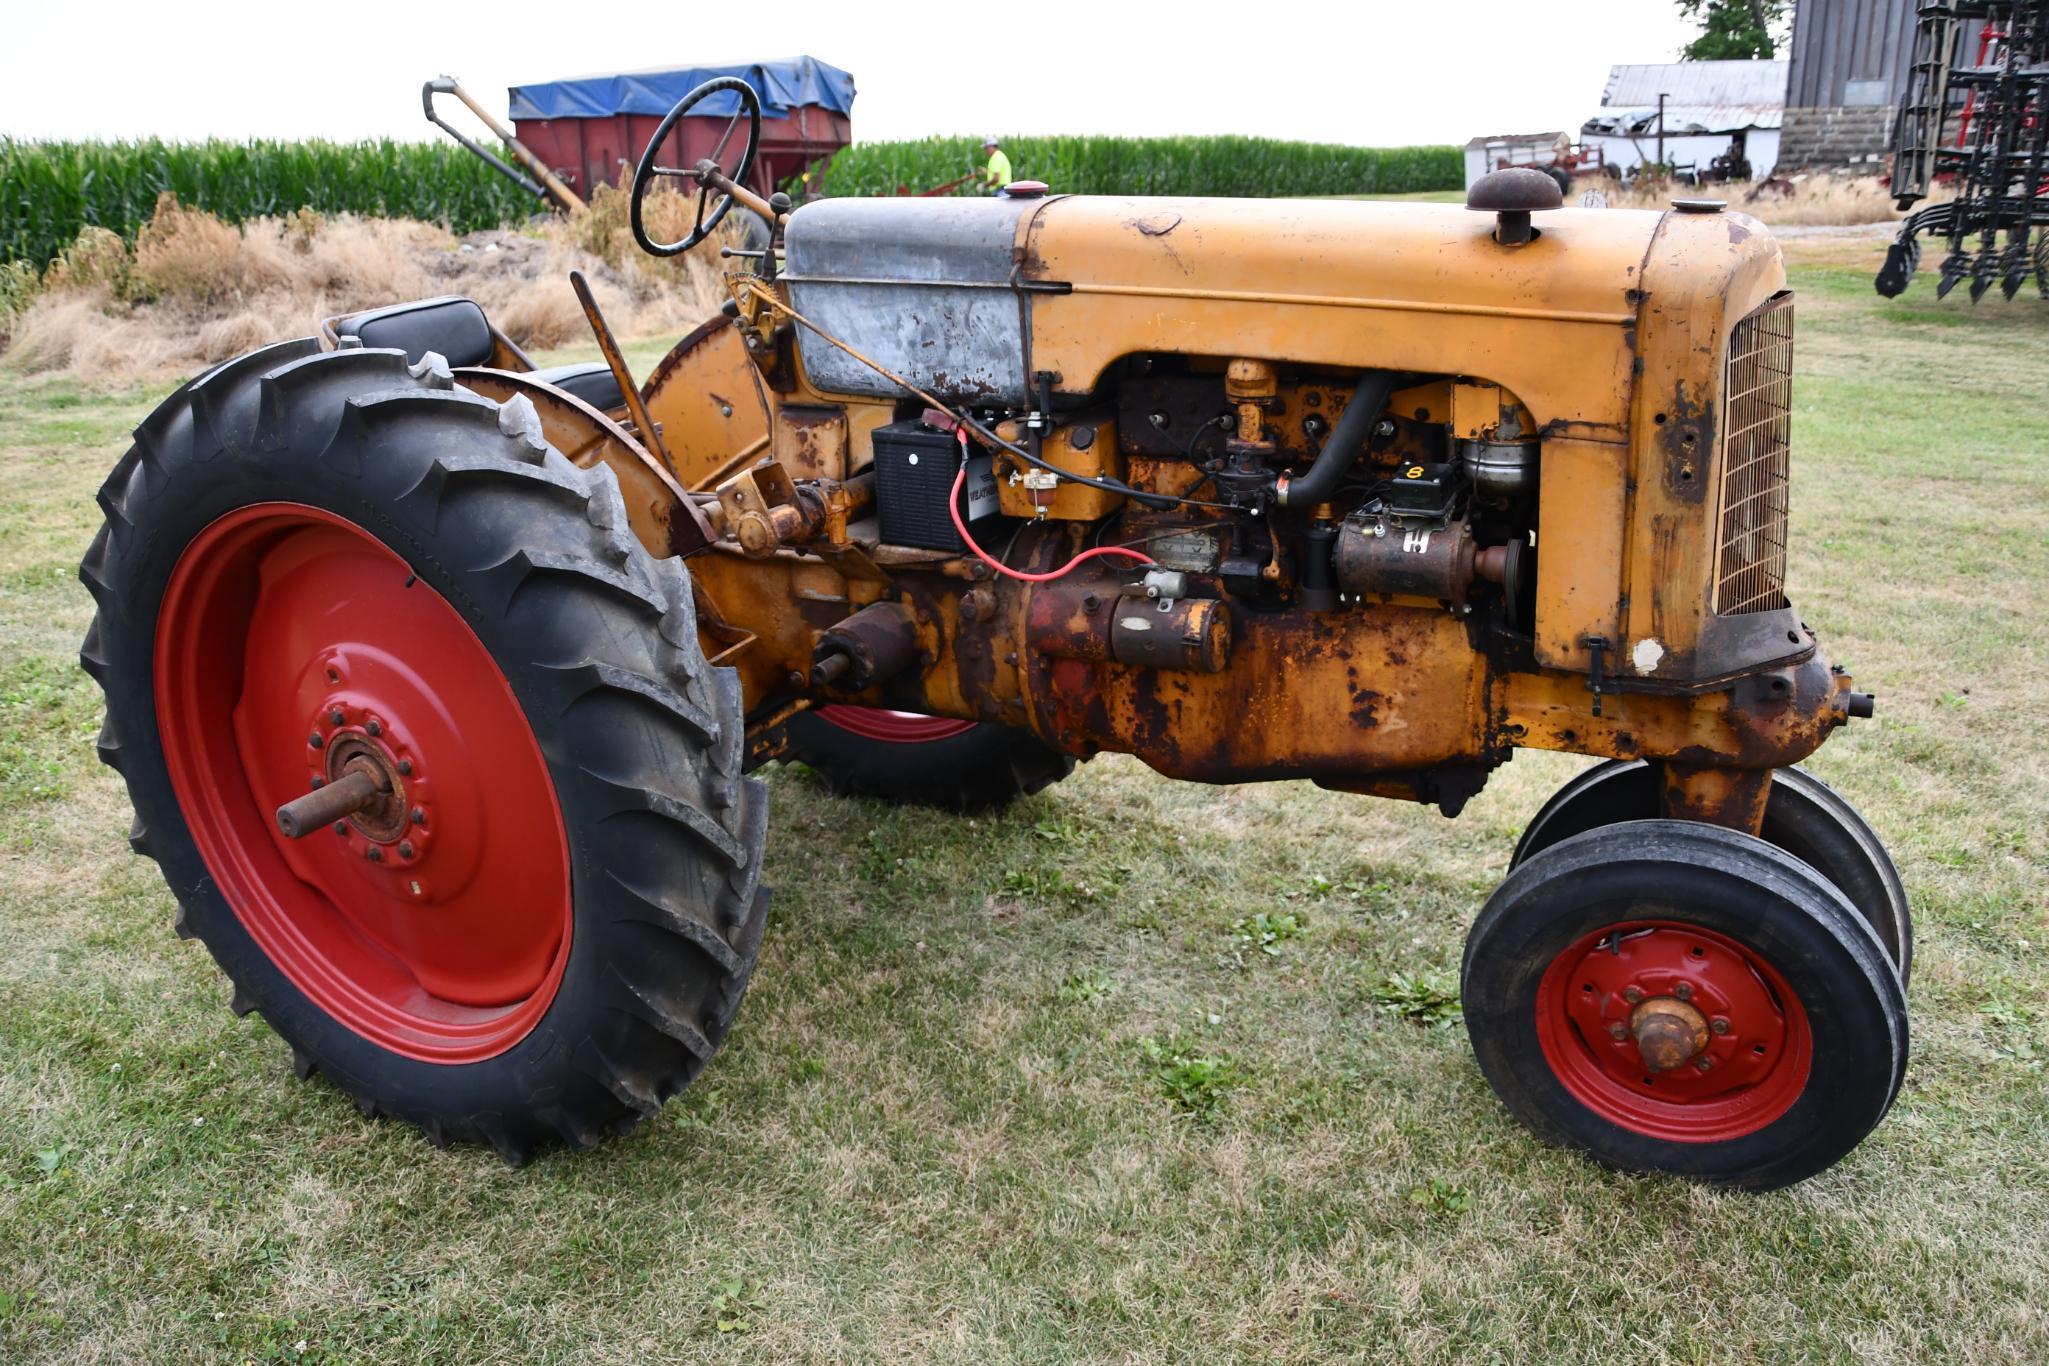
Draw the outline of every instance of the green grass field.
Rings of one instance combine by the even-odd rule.
[[[1519,828],[1577,761],[1525,754],[1458,820],[1296,785],[1215,789],[1171,783],[1110,757],[999,818],[959,821],[826,797],[801,772],[772,771],[774,911],[755,986],[727,1049],[676,1106],[622,1143],[509,1172],[487,1151],[436,1152],[410,1129],[366,1121],[328,1084],[294,1082],[284,1047],[255,1016],[239,1021],[203,948],[176,940],[155,866],[128,853],[123,792],[92,757],[100,696],[74,664],[90,605],[73,569],[98,520],[91,492],[166,383],[99,390],[0,375],[0,1143],[0,1359],[517,1361],[666,1359],[1784,1361],[2049,1359],[2049,469],[2049,305],[1934,301],[1927,278],[1901,303],[1876,300],[1860,268],[1802,268],[1793,590],[1806,618],[1881,705],[1812,762],[1866,811],[1898,856],[1919,921],[1912,1065],[1892,1117],[1845,1164],[1797,1189],[1760,1198],[1611,1175],[1530,1140],[1492,1098],[1447,1001],[1468,919],[1500,877]]]

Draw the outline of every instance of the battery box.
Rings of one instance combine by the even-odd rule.
[[[958,437],[913,420],[879,427],[872,435],[877,512],[880,540],[886,544],[955,552],[966,549],[949,516],[947,500],[962,463]],[[992,458],[979,453],[969,460],[968,475],[959,503],[962,520],[971,527],[997,514],[999,499]]]

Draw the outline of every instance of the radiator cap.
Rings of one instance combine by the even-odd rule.
[[[1671,201],[1673,210],[1684,213],[1705,214],[1720,213],[1726,206],[1726,201],[1704,198],[1676,198]]]
[[[1002,192],[1008,198],[1036,198],[1046,196],[1049,188],[1046,182],[1034,180],[1014,180],[1004,186]]]

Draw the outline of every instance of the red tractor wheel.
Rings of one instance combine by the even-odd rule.
[[[1027,731],[951,718],[837,704],[793,716],[787,727],[788,757],[805,763],[836,793],[962,812],[995,809],[1062,779],[1073,769],[1073,761],[1049,748]]]
[[[1483,909],[1468,939],[1462,973],[1465,1019],[1481,1069],[1508,1108],[1537,1135],[1615,1167],[1755,1189],[1782,1187],[1822,1171],[1853,1149],[1888,1111],[1905,1068],[1908,1025],[1903,991],[1877,936],[1838,890],[1807,864],[1749,835],[1696,823],[1649,819],[1608,825],[1563,841],[1517,866]]]
[[[731,1025],[758,947],[767,896],[758,887],[766,802],[744,778],[738,681],[701,657],[682,563],[652,559],[633,538],[610,473],[576,468],[545,444],[523,399],[505,407],[453,387],[446,370],[386,351],[319,352],[310,342],[283,344],[230,363],[177,393],[147,420],[100,494],[107,521],[80,570],[99,607],[81,659],[108,695],[101,755],[124,775],[136,813],[133,845],[157,860],[180,904],[180,932],[202,939],[233,983],[237,1011],[257,1010],[290,1045],[302,1077],[318,1068],[371,1112],[412,1121],[437,1141],[487,1141],[512,1162],[557,1138],[582,1147],[651,1113],[699,1072]]]

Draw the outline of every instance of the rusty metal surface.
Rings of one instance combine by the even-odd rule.
[[[1462,522],[1438,527],[1405,520],[1374,517],[1347,521],[1339,528],[1334,555],[1336,581],[1347,593],[1412,598],[1451,604],[1464,603],[1477,575],[1478,546],[1468,526]]]
[[[366,767],[358,767],[276,809],[275,818],[281,832],[291,839],[299,839],[336,821],[345,819],[382,802],[388,789],[380,785],[378,774]]]
[[[634,533],[650,553],[661,556],[697,554],[718,538],[715,528],[666,467],[657,462],[618,424],[582,400],[524,374],[480,367],[456,370],[459,385],[501,403],[523,394],[535,405],[545,439],[573,463],[588,469],[602,463],[616,476]]]
[[[659,430],[651,418],[619,347],[581,271],[572,270],[569,275],[570,282],[583,310],[597,344],[622,396],[639,443],[656,457],[664,468],[674,473],[677,468],[662,444]]]
[[[1013,213],[1000,294],[1023,311],[1010,362],[1052,380],[1058,421],[1037,448],[1062,468],[1197,498],[1216,497],[1202,461],[1232,438],[1287,467],[1312,460],[1366,367],[1405,374],[1356,465],[1362,481],[1420,459],[1462,463],[1476,442],[1508,467],[1488,487],[1502,505],[1535,497],[1534,630],[1504,630],[1498,606],[1510,556],[1460,523],[1433,531],[1421,576],[1380,545],[1354,544],[1333,558],[1346,601],[1306,601],[1297,555],[1308,519],[1358,535],[1344,504],[1255,519],[1222,509],[1136,507],[1115,492],[1062,485],[1042,500],[1022,482],[1004,485],[1004,510],[1021,519],[989,548],[1011,569],[1045,573],[1091,545],[1139,544],[1196,583],[1164,613],[1139,593],[1136,571],[1097,563],[1055,583],[1019,583],[966,556],[880,544],[859,487],[877,428],[904,415],[893,402],[826,392],[808,352],[794,365],[790,329],[759,309],[693,332],[656,371],[644,400],[678,464],[646,501],[686,505],[683,488],[753,489],[762,506],[722,510],[723,539],[692,563],[706,652],[739,671],[757,745],[770,719],[826,699],[1026,727],[1064,753],[1128,752],[1170,775],[1217,783],[1287,777],[1458,808],[1518,746],[1662,761],[1667,812],[1754,831],[1769,770],[1808,755],[1860,704],[1796,619],[1711,610],[1729,328],[1784,285],[1776,250],[1739,215],[1551,214],[1534,241],[1506,252],[1463,210],[1291,204],[1284,225],[1267,205],[1051,199]],[[847,623],[888,618],[889,659],[868,658]],[[1172,616],[1171,631],[1121,628],[1124,613]],[[846,330],[878,350],[875,332],[855,319]],[[1604,690],[1588,688],[1598,639]],[[1416,528],[1392,521],[1385,542]]]
[[[1119,597],[1109,614],[1111,656],[1121,664],[1159,670],[1192,671],[1214,674],[1227,667],[1232,645],[1232,615],[1228,603],[1208,598],[1155,599],[1140,596]]]
[[[1627,1027],[1635,1042],[1645,1068],[1653,1073],[1667,1072],[1684,1065],[1706,1050],[1710,1040],[1709,1024],[1705,1015],[1690,1003],[1672,996],[1659,996],[1638,1001],[1632,1009]]]
[[[721,479],[767,452],[770,438],[770,405],[766,388],[732,320],[721,314],[692,330],[659,363],[642,391],[649,418],[660,430],[679,483],[693,490],[711,489]]]
[[[812,686],[827,686],[858,692],[895,677],[914,664],[918,654],[916,620],[909,608],[894,602],[875,602],[821,632],[809,675]]]
[[[1006,516],[1084,521],[1100,520],[1118,511],[1123,499],[1117,494],[1084,484],[1062,480],[1006,454],[999,454],[996,463],[999,509]],[[1077,416],[1043,439],[1038,454],[1054,467],[1086,478],[1124,480],[1127,466],[1117,438],[1117,422],[1112,410],[1104,409]]]

